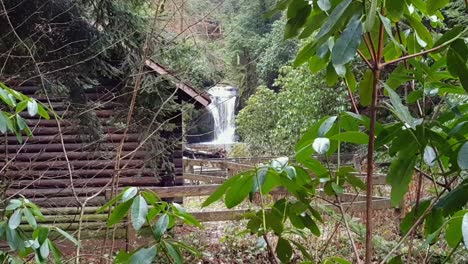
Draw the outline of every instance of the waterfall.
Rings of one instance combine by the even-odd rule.
[[[208,92],[211,96],[212,102],[209,107],[209,111],[210,111],[213,117],[214,121],[214,141],[209,142],[215,144],[227,144],[235,142],[235,109],[237,93],[237,88],[230,86],[215,86],[208,90]]]

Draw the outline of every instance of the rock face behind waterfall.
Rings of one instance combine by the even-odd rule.
[[[213,117],[214,123],[214,141],[209,142],[215,144],[229,144],[235,142],[235,110],[238,91],[236,87],[219,85],[212,88],[207,92],[211,95],[212,102],[209,107],[209,111],[210,111]]]

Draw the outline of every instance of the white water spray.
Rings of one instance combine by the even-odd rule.
[[[237,92],[237,88],[230,86],[216,86],[208,90],[208,92],[211,96],[212,102],[209,107],[209,111],[210,111],[213,117],[214,121],[214,140],[209,143],[218,144],[229,144],[235,142],[235,111]]]

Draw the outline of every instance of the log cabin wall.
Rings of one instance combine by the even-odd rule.
[[[12,134],[0,139],[0,159],[1,177],[9,186],[6,192],[6,198],[22,195],[44,208],[57,208],[78,206],[80,202],[100,192],[97,196],[88,202],[87,206],[98,206],[104,204],[106,199],[104,190],[116,175],[116,160],[117,150],[124,136],[124,128],[119,124],[124,124],[128,106],[118,103],[119,94],[117,84],[99,86],[85,90],[87,105],[80,108],[98,118],[99,134],[87,133],[93,129],[80,124],[80,116],[84,112],[77,112],[70,101],[65,97],[50,95],[49,99],[58,118],[53,117],[49,120],[41,120],[37,116],[31,117],[25,112],[20,115],[25,118],[33,133],[33,137],[23,137],[23,143]],[[182,147],[181,142],[178,143],[172,155],[175,171],[159,175],[147,165],[151,157],[147,147],[139,147],[142,140],[141,135],[130,130],[125,137],[122,154],[125,158],[120,163],[119,187],[131,186],[144,187],[183,185],[182,172],[183,174]],[[11,87],[35,99],[48,106],[48,100],[38,87],[30,82],[18,87]],[[181,141],[182,118],[175,118],[177,130],[172,139]],[[119,109],[125,113],[119,116]]]

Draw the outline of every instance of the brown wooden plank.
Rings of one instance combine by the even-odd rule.
[[[60,143],[62,139],[66,143],[74,143],[96,141],[95,139],[90,138],[90,136],[85,134],[76,134],[72,135],[62,135],[62,138],[58,135],[44,136],[33,136],[27,139],[28,144],[41,143]],[[125,135],[121,134],[104,134],[99,140],[99,142],[120,142],[123,138],[127,142],[136,142],[140,139],[140,134],[134,133],[129,133]],[[6,140],[10,144],[17,144],[17,143],[21,144],[16,137],[12,136],[7,136]],[[0,142],[5,142],[5,141],[0,139]]]
[[[42,151],[49,152],[59,152],[63,151],[63,145],[58,143],[42,144],[28,144],[28,140],[25,145],[15,145],[9,144],[0,148],[0,153],[5,153],[6,148],[10,153],[15,152],[38,152]],[[65,144],[65,148],[67,151],[90,150],[115,150],[120,146],[120,142],[108,143],[101,143],[97,142],[95,143],[71,143]],[[123,146],[123,150],[127,151],[131,151],[138,147],[141,144],[137,142],[125,142]]]
[[[26,170],[18,171],[9,171],[3,172],[6,178],[15,179],[29,179],[41,177],[46,179],[48,178],[52,178],[56,179],[61,178],[69,178],[69,171],[65,169],[63,170],[57,170],[35,171]],[[87,178],[94,177],[113,177],[116,173],[114,169],[72,169],[73,177]],[[154,176],[155,172],[151,169],[131,169],[127,168],[121,170],[120,173],[121,176]]]
[[[13,162],[9,163],[8,168],[10,170],[14,169],[17,170],[25,170],[27,171],[32,170],[55,169],[63,169],[69,166],[74,169],[91,168],[114,168],[116,164],[116,160],[74,160],[69,162],[65,161],[58,161],[36,162]],[[139,160],[136,159],[132,160],[120,160],[120,167],[125,166],[131,168],[140,167],[145,164],[145,160]],[[0,168],[4,166],[6,162],[0,162]]]
[[[117,152],[113,151],[112,152],[106,151],[97,151],[93,152],[87,151],[80,152],[72,151],[67,153],[59,152],[50,152],[28,153],[12,153],[7,155],[3,154],[0,154],[0,160],[4,160],[6,157],[10,160],[13,159],[16,161],[39,161],[62,160],[66,157],[70,160],[97,160],[101,159],[106,160],[110,160],[115,159]],[[127,151],[123,151],[121,157],[129,155],[126,159],[143,159],[148,156],[148,152],[144,151],[139,151],[133,152]]]
[[[70,179],[39,179],[37,180],[18,180],[11,183],[10,188],[14,189],[29,188],[65,188],[70,186]],[[160,181],[155,177],[119,177],[119,186],[156,186]],[[111,180],[108,178],[101,178],[79,179],[73,178],[73,184],[75,188],[104,186]]]

